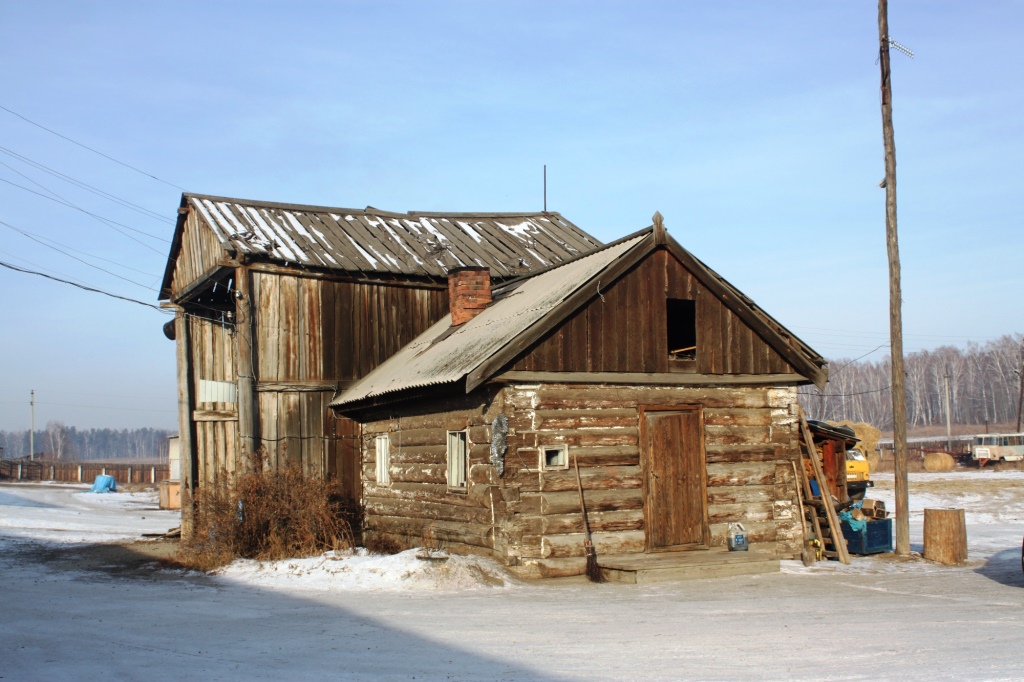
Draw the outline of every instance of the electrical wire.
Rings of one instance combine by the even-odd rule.
[[[100,156],[154,180],[183,191],[187,191],[184,188],[146,172],[86,145],[42,125],[6,107],[0,105],[1,109],[23,120],[28,123]]]
[[[7,148],[0,146],[0,153],[6,154],[35,168],[108,200],[142,214],[150,218],[166,223],[174,224],[174,221],[161,214],[93,186],[56,170]]]
[[[164,309],[157,305],[118,295],[99,289],[49,275],[44,273],[23,268],[1,261],[0,266],[22,273],[35,275],[61,283],[76,287],[83,290],[101,294],[112,298],[121,300],[154,309],[162,313],[167,313]]]
[[[85,265],[132,284],[151,291],[157,291],[153,287],[145,285],[90,263],[76,256],[46,242],[0,219],[0,224],[40,244],[56,251]],[[150,273],[140,273],[144,275]]]
[[[113,227],[114,224],[131,231],[161,242],[167,244],[171,243],[163,238],[99,215],[82,208],[71,202],[59,197],[57,198],[42,193],[0,177],[0,181],[46,199],[63,205],[81,212],[101,221],[109,226],[116,231],[145,247],[163,256],[162,252],[147,244]]]

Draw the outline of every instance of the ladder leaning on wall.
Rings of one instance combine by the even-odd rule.
[[[836,502],[830,493],[822,468],[821,460],[804,416],[799,417],[800,433],[803,447],[801,451],[801,461],[795,468],[801,493],[801,515],[805,536],[805,558],[807,549],[817,540],[822,556],[839,560],[843,564],[850,564],[850,558],[835,508]],[[810,481],[814,481],[818,491],[816,496],[813,491]],[[806,524],[809,518],[811,527]],[[809,461],[810,467],[805,466]],[[807,536],[814,534],[813,538]]]

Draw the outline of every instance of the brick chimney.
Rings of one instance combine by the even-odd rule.
[[[484,310],[492,300],[491,289],[491,281],[489,267],[468,266],[453,269],[448,272],[448,284],[449,300],[452,322],[452,326],[458,326],[468,321]]]

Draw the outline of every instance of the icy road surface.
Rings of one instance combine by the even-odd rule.
[[[409,558],[354,562],[340,572],[341,557],[261,566],[241,562],[215,577],[155,569],[122,572],[104,562],[118,549],[118,565],[130,564],[132,546],[97,543],[178,525],[170,512],[158,512],[133,498],[97,500],[78,489],[59,486],[0,485],[0,574],[4,588],[0,611],[0,680],[126,679],[131,680],[317,680],[321,679],[482,680],[704,679],[713,680],[1024,680],[1024,576],[1021,572],[1021,537],[1024,532],[1024,473],[967,471],[944,475],[911,474],[911,539],[918,552],[924,506],[960,506],[967,510],[971,564],[950,569],[916,559],[854,558],[854,565],[786,563],[783,573],[634,587],[562,581],[535,584],[493,581],[485,575],[476,581],[423,581],[410,589],[390,589],[417,560]],[[330,582],[323,572],[377,574],[380,580]],[[881,479],[874,497],[891,502],[891,478]]]

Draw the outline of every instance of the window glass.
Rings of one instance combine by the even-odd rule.
[[[447,474],[449,488],[465,488],[467,484],[467,431],[448,431],[448,463]]]
[[[378,435],[375,439],[376,474],[377,484],[384,485],[390,484],[390,444],[388,434]]]

